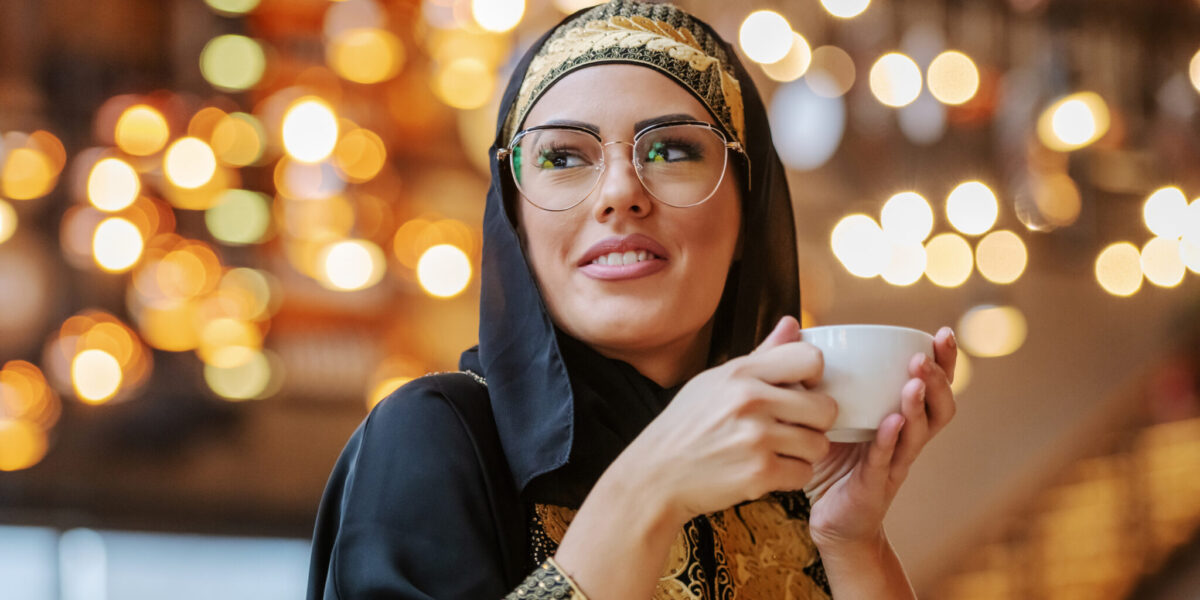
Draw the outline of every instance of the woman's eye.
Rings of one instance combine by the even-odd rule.
[[[545,150],[540,152],[536,164],[539,168],[550,170],[578,167],[586,165],[586,161],[576,153],[570,151],[556,150]]]
[[[688,144],[673,143],[672,142],[654,142],[647,153],[645,160],[647,162],[674,162],[684,160],[691,160],[696,158],[697,153],[694,147]]]

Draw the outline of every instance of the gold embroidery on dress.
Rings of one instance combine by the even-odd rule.
[[[770,494],[757,500],[689,521],[679,532],[670,549],[654,595],[654,600],[753,600],[764,598],[787,600],[823,600],[828,598],[821,585],[809,575],[818,559],[817,551],[809,536],[807,520],[790,516],[777,497]],[[536,525],[551,543],[544,551],[551,555],[560,542],[577,511],[565,507],[546,504],[535,504]],[[713,534],[712,549],[716,572],[708,575],[699,554],[703,536],[697,522],[708,522]],[[709,593],[709,576],[716,598]]]
[[[711,519],[718,544],[728,565],[731,585],[737,592],[734,597],[742,599],[767,598],[794,600],[827,597],[819,585],[805,573],[816,562],[818,555],[808,531],[808,523],[803,520],[790,518],[777,499],[770,495],[757,501],[727,509],[717,518]]]

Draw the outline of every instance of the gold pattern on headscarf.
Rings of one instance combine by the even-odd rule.
[[[536,90],[545,88],[543,81],[555,68],[587,54],[599,54],[611,49],[630,50],[641,48],[666,55],[685,64],[699,74],[715,68],[719,74],[722,98],[729,111],[733,135],[744,144],[744,114],[740,83],[722,66],[720,58],[707,54],[693,33],[686,27],[675,27],[668,23],[638,15],[628,17],[617,15],[608,18],[589,21],[580,26],[568,30],[559,37],[548,42],[530,63],[519,92],[509,132],[527,113]],[[721,114],[717,107],[709,106],[714,114]],[[703,98],[702,90],[695,90]]]

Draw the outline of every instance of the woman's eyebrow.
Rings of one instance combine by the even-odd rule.
[[[546,122],[542,126],[567,126],[585,129],[594,132],[598,137],[600,134],[599,127],[593,124],[585,122],[567,119],[555,119]]]
[[[675,113],[651,118],[639,121],[633,125],[633,132],[636,133],[650,126],[666,122],[677,121],[697,121],[701,120],[692,115],[684,113]]]

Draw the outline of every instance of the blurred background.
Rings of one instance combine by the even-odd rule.
[[[344,442],[374,403],[409,378],[456,367],[458,353],[476,342],[480,229],[498,95],[517,58],[538,35],[588,0],[5,0],[0,3],[0,595],[8,600],[302,597],[312,522],[326,478]],[[799,231],[805,325],[872,321],[922,328],[955,327],[960,343],[957,419],[926,450],[892,509],[887,528],[922,598],[1200,598],[1200,98],[1200,2],[1193,0],[806,0],[741,2],[681,1],[737,46],[767,101],[776,144],[789,170]]]

